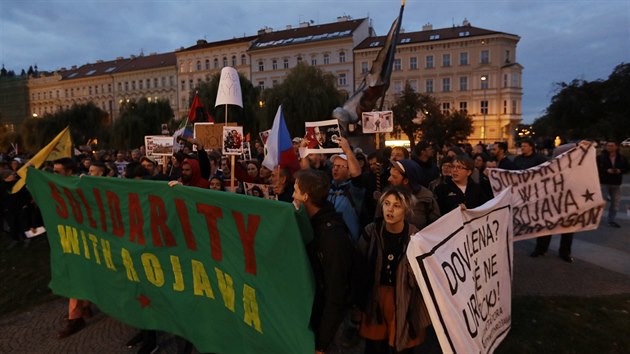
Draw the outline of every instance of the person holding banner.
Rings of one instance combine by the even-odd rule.
[[[609,226],[617,228],[621,227],[616,221],[616,215],[619,208],[621,195],[621,187],[623,174],[627,173],[630,169],[628,162],[624,156],[619,153],[617,142],[607,142],[606,147],[597,158],[597,163],[601,186],[602,186],[603,195],[608,195],[610,202],[608,210],[607,221]]]
[[[458,155],[453,158],[453,165],[451,171],[451,178],[446,180],[446,183],[436,186],[434,193],[435,193],[438,202],[439,208],[443,215],[462,205],[470,209],[480,206],[492,198],[486,194],[481,187],[472,180],[471,176],[474,168],[474,164],[473,160],[465,155]]]
[[[409,222],[412,212],[412,196],[408,189],[401,186],[393,186],[385,190],[379,199],[376,218],[374,222],[366,226],[359,242],[359,249],[366,262],[367,273],[365,277],[366,284],[360,284],[365,290],[366,298],[359,305],[364,308],[359,333],[365,340],[365,354],[396,353],[413,353],[414,348],[423,343],[425,339],[426,330],[431,324],[430,318],[406,255],[406,251],[412,235],[417,232],[417,228]]]

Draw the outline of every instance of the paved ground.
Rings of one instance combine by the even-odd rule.
[[[559,236],[554,236],[548,253],[544,257],[530,258],[529,254],[534,248],[535,240],[518,241],[514,246],[514,273],[513,296],[545,296],[568,295],[584,297],[615,294],[630,294],[630,217],[625,212],[618,215],[622,229],[609,228],[604,221],[597,230],[576,234],[573,246],[574,264],[569,264],[561,260],[557,255]],[[0,318],[0,353],[130,353],[136,351],[125,347],[125,342],[135,334],[135,330],[101,313],[88,320],[88,327],[76,334],[63,340],[56,339],[56,333],[63,325],[63,317],[67,308],[67,300],[60,299],[35,307],[28,311]],[[174,337],[164,333],[159,340],[161,353],[173,353],[177,350]],[[625,211],[630,201],[630,185],[625,185],[621,210]],[[333,350],[334,353],[359,353],[359,348],[352,351]]]

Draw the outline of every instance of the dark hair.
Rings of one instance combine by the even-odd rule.
[[[72,174],[76,173],[77,168],[77,164],[76,163],[72,158],[68,157],[63,157],[54,161],[54,164],[58,164],[62,165],[65,170],[68,170],[72,172]]]
[[[506,142],[495,142],[495,144],[497,147],[505,152],[509,151],[508,150],[508,146]]]
[[[524,143],[528,144],[529,145],[533,148],[535,149],[536,146],[533,140],[529,138],[524,138],[526,139],[522,139],[520,143],[522,145]]]
[[[420,156],[421,152],[432,146],[432,145],[430,142],[426,141],[422,141],[415,145],[413,152],[415,156]]]
[[[453,158],[449,156],[445,156],[441,159],[440,163],[440,167],[446,163],[451,163],[453,162]]]
[[[299,188],[302,193],[307,194],[314,205],[318,207],[324,206],[327,200],[330,183],[327,175],[321,171],[310,169],[304,169],[296,172],[295,177]]]
[[[98,160],[91,162],[91,165],[97,167],[97,168],[101,168],[103,172],[103,176],[107,176],[108,172],[109,174],[109,169],[105,164],[105,163],[99,160]]]
[[[220,189],[221,191],[225,191],[225,184],[223,178],[219,176],[215,175],[210,178],[210,181],[217,179],[220,183]]]
[[[260,187],[258,186],[253,186],[250,190],[250,194],[251,196],[255,196],[253,192],[256,191],[259,193],[258,197],[264,198],[264,193]]]
[[[148,175],[148,171],[138,162],[137,161],[133,161],[128,164],[127,165],[125,171],[125,177],[129,179],[139,178],[143,178]]]
[[[474,168],[474,162],[471,158],[466,155],[458,155],[453,158],[453,163],[458,162],[461,164],[467,169],[472,171]]]

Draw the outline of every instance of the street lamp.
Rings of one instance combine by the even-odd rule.
[[[485,107],[486,108],[482,107],[483,118],[482,137],[485,144],[486,142],[486,118],[488,107],[488,103],[486,98],[487,88],[488,84],[487,83],[488,78],[486,75],[482,75],[481,78],[481,87],[483,88],[484,96],[484,100],[481,102],[485,103]]]

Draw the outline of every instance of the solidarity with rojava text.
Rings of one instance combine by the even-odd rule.
[[[190,258],[190,272],[183,272],[179,254],[171,254],[168,261],[162,261],[152,252],[143,252],[138,259],[134,259],[131,252],[122,245],[119,250],[112,250],[107,236],[97,235],[110,235],[122,239],[126,236],[129,243],[143,246],[149,241],[154,248],[177,248],[178,242],[174,234],[182,235],[187,249],[197,251],[197,241],[194,235],[187,203],[183,199],[173,198],[180,228],[175,234],[167,223],[167,209],[163,199],[159,196],[150,194],[143,197],[149,210],[143,210],[139,193],[128,192],[126,196],[128,223],[126,229],[122,214],[120,196],[113,191],[92,188],[90,198],[95,203],[89,203],[84,190],[60,187],[49,180],[48,184],[57,215],[65,221],[72,217],[77,226],[66,224],[56,225],[62,252],[68,255],[83,256],[86,261],[90,261],[111,271],[120,271],[115,264],[122,264],[128,281],[133,282],[147,281],[155,287],[169,286],[176,292],[191,291],[190,283],[194,295],[215,300],[215,292],[204,262]],[[231,215],[242,245],[245,272],[256,276],[256,258],[254,243],[261,216],[249,214],[246,222],[243,213],[233,210]],[[214,263],[221,262],[223,258],[219,220],[223,218],[223,209],[212,204],[196,203],[194,217],[202,217],[205,221],[210,247],[210,255]],[[246,283],[242,283],[243,321],[261,334],[262,329],[255,289]],[[235,292],[233,277],[215,265],[216,284],[226,309],[235,312]],[[164,270],[172,272],[172,284],[166,285]],[[150,239],[145,234],[145,219],[150,226]],[[185,274],[190,274],[190,279],[186,279]]]

